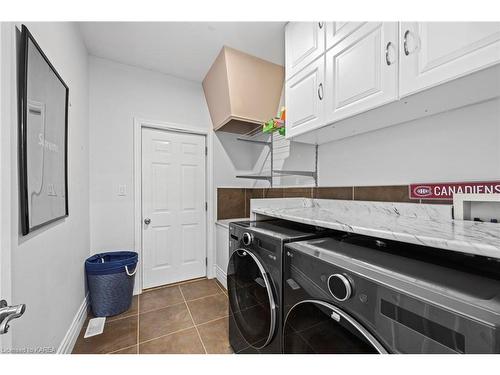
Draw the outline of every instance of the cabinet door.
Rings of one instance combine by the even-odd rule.
[[[400,26],[400,37],[401,41],[400,56],[400,92],[402,96],[417,92],[487,67],[500,62],[500,22],[403,22]]]
[[[224,226],[216,224],[216,276],[219,281],[227,288],[226,275],[228,263],[229,255],[229,229]]]
[[[324,79],[324,59],[320,58],[305,68],[286,83],[285,101],[287,110],[286,129],[286,134],[287,138],[315,129],[323,124],[323,113]]]
[[[325,102],[325,118],[327,124],[368,110],[397,99],[398,93],[398,74],[397,51],[398,28],[396,23],[368,22],[349,37],[345,39],[326,53]]]
[[[321,55],[325,49],[325,27],[324,22],[289,22],[286,27],[285,33],[286,71],[286,79],[288,79],[297,73],[303,68]]]
[[[325,31],[326,35],[326,51],[344,39],[350,36],[354,32],[362,26],[366,22],[327,22]]]

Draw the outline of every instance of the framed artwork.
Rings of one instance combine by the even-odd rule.
[[[68,204],[67,162],[68,146],[68,111],[69,89],[27,28],[23,24],[21,35],[19,69],[19,135],[20,187],[20,214],[22,234],[25,235],[39,228],[69,215]]]

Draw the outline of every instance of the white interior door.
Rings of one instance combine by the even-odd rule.
[[[142,172],[143,266],[143,289],[194,278],[206,276],[206,242],[205,136],[199,135],[142,128]]]

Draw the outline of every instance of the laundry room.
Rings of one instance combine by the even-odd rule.
[[[135,366],[160,358],[180,366],[212,366],[219,372],[246,361],[291,366],[297,373],[307,371],[312,359],[326,368],[338,360],[343,370],[358,355],[363,371],[384,371],[384,364],[403,358],[433,367],[434,360],[451,369],[456,354],[467,359],[462,371],[478,365],[471,354],[491,354],[492,367],[500,352],[500,18],[495,11],[463,2],[451,13],[449,7],[429,3],[412,12],[393,1],[338,5],[313,0],[310,4],[286,5],[258,0],[247,13],[224,0],[224,7],[189,1],[168,11],[157,4],[127,4],[121,9],[97,1],[75,2],[75,9],[58,6],[54,5],[10,8],[0,15],[0,164],[2,172],[0,191],[0,355],[16,367],[21,355],[54,354],[31,357],[58,367],[62,353],[81,372],[91,363],[113,366],[122,357]]]

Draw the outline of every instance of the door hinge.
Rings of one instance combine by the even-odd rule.
[[[207,157],[208,153],[208,148],[209,147],[205,146],[205,154]]]
[[[205,202],[205,211],[208,211],[208,202]]]
[[[208,259],[206,256],[205,261],[206,267],[208,267]]]

